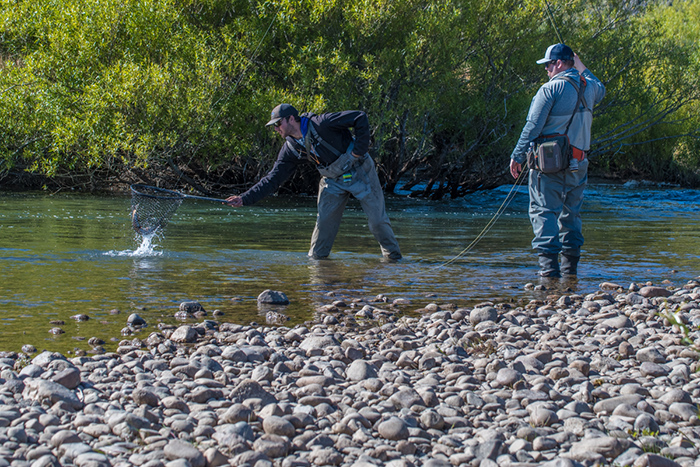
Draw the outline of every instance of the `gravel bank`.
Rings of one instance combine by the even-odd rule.
[[[122,341],[115,353],[68,358],[48,351],[31,357],[6,351],[0,359],[0,466],[154,467],[279,466],[491,466],[570,465],[700,466],[699,371],[700,282],[693,279],[681,288],[606,284],[590,295],[559,295],[519,306],[509,303],[484,303],[470,309],[448,304],[431,304],[417,317],[398,317],[397,309],[411,310],[410,302],[379,297],[371,301],[331,297],[318,311],[318,322],[292,328],[222,324],[206,320],[156,332],[142,329],[138,338]]]

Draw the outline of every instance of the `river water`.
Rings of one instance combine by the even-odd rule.
[[[308,320],[315,305],[346,297],[372,298],[379,294],[412,300],[406,310],[411,313],[431,302],[467,306],[492,299],[526,301],[552,292],[533,291],[524,284],[536,283],[536,258],[530,249],[531,229],[527,216],[527,188],[519,187],[512,201],[483,238],[458,260],[451,261],[477,238],[505,200],[510,186],[456,200],[428,201],[390,195],[386,203],[405,257],[397,264],[381,261],[378,246],[367,230],[365,218],[356,202],[349,203],[331,259],[319,261],[307,258],[308,243],[315,220],[315,198],[272,197],[252,207],[236,209],[210,202],[185,200],[163,234],[146,242],[131,230],[130,197],[34,193],[0,193],[0,350],[19,351],[23,345],[68,353],[77,349],[90,350],[87,340],[94,336],[106,341],[105,348],[114,350],[129,313],[139,313],[150,325],[137,336],[143,339],[161,323],[178,324],[173,316],[182,301],[198,300],[211,316],[214,309],[223,312],[218,321],[265,323],[265,311],[257,307],[256,296],[266,289],[283,291],[292,303],[280,310],[290,317],[289,326]],[[583,213],[586,242],[577,282],[554,283],[554,289],[572,288],[577,293],[594,292],[602,281],[615,281],[626,288],[631,282],[679,286],[700,275],[700,190],[640,185],[593,184],[588,188]],[[81,313],[90,320],[79,322],[70,317]],[[66,331],[58,336],[49,332],[54,327]]]

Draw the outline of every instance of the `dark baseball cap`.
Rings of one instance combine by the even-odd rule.
[[[298,111],[292,105],[283,103],[278,105],[272,110],[271,115],[271,120],[265,125],[268,126],[273,125],[283,118],[290,116],[299,116]]]
[[[560,43],[549,46],[545,53],[545,57],[541,59],[536,62],[538,64],[543,64],[547,63],[551,61],[560,60],[574,60],[574,55],[572,49],[564,44]]]

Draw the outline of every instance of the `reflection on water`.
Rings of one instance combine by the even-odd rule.
[[[306,255],[316,215],[314,198],[271,198],[254,207],[235,209],[210,203],[188,200],[179,208],[164,234],[150,238],[137,237],[131,230],[129,197],[28,194],[0,194],[0,268],[3,278],[0,288],[0,350],[19,350],[23,344],[64,352],[75,348],[88,349],[87,340],[95,335],[114,347],[129,314],[137,311],[150,325],[137,336],[144,339],[160,323],[177,324],[173,317],[181,301],[198,300],[212,317],[214,309],[224,313],[220,320],[265,323],[264,310],[257,307],[256,296],[266,289],[285,291],[292,304],[279,309],[290,317],[290,326],[308,319],[315,304],[325,304],[338,297],[374,297],[379,294],[411,300],[410,312],[430,302],[468,305],[495,298],[526,300],[548,293],[525,290],[524,284],[535,281],[536,261],[530,247],[531,229],[527,215],[527,191],[523,186],[495,225],[467,254],[448,265],[486,227],[509,192],[509,186],[460,199],[435,202],[388,196],[388,209],[405,258],[398,263],[382,262],[378,245],[368,232],[365,216],[354,202],[349,204],[330,260],[311,260]],[[549,284],[554,290],[570,288],[581,293],[593,292],[603,280],[615,281],[626,287],[631,281],[660,283],[667,279],[677,286],[698,275],[700,191],[639,186],[596,185],[588,190],[583,212],[585,243],[578,281]],[[63,335],[50,335],[51,321],[62,322]],[[86,322],[74,322],[70,317],[81,312],[92,318]]]

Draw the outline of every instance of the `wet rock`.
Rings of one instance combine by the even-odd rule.
[[[203,307],[199,302],[195,301],[186,301],[180,303],[179,307],[179,311],[189,314],[194,314],[199,312],[203,312],[205,311]]]
[[[147,322],[139,315],[135,313],[131,313],[127,319],[127,325],[133,327],[142,327],[147,325]],[[182,308],[182,303],[181,306]]]
[[[281,305],[288,305],[290,302],[286,295],[280,291],[273,291],[268,289],[259,294],[257,298],[258,304]]]

